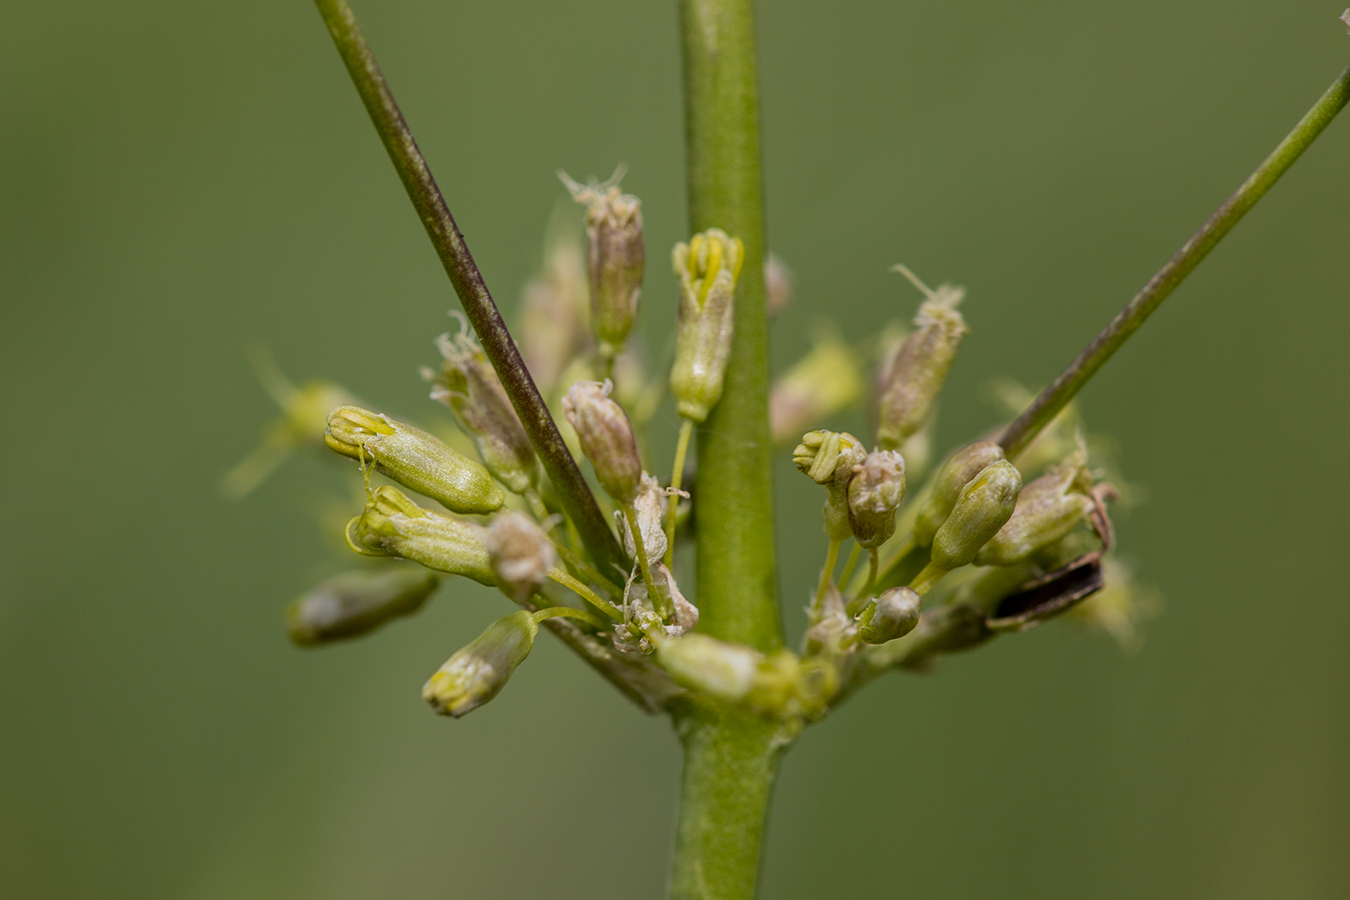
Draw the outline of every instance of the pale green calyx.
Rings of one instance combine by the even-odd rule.
[[[913,630],[919,622],[921,601],[918,593],[910,587],[896,587],[883,592],[880,597],[872,600],[858,617],[858,638],[869,644],[881,644],[903,636]]]
[[[419,567],[396,564],[379,568],[347,571],[327,579],[291,604],[287,612],[288,634],[295,644],[307,646],[353,637],[372,631],[391,619],[416,613],[437,588],[440,580],[435,574]]]
[[[561,402],[565,416],[577,434],[584,454],[591,462],[601,485],[608,494],[621,504],[627,504],[636,499],[641,487],[642,466],[631,422],[620,406],[609,397],[613,382],[580,381],[573,385]]]
[[[352,519],[347,525],[346,541],[353,550],[366,556],[397,556],[417,562],[431,569],[470,578],[489,587],[495,585],[496,579],[489,558],[486,542],[486,529],[479,525],[435,513],[420,507],[396,488],[384,486],[374,492],[361,515]]]
[[[927,296],[914,320],[915,329],[889,355],[880,374],[877,406],[878,442],[884,449],[897,449],[927,422],[961,342],[969,329],[956,307],[964,297],[964,288],[943,284],[935,291],[928,288],[903,266],[896,266],[893,270],[902,272]]]
[[[963,488],[952,511],[933,539],[931,565],[942,570],[950,570],[972,563],[980,549],[1000,530],[1013,514],[1022,482],[1020,473],[1014,465],[1004,459],[985,468]]]
[[[462,455],[437,438],[415,427],[355,406],[340,406],[329,414],[325,442],[334,451],[367,464],[408,488],[436,500],[449,509],[461,513],[488,513],[500,508],[505,500],[505,494],[482,465]]]
[[[851,531],[860,545],[868,549],[880,546],[894,534],[896,523],[896,513],[905,493],[905,461],[899,452],[880,450],[869,454],[853,467],[847,490],[847,507]]]
[[[740,239],[730,237],[722,230],[714,228],[693,236],[689,243],[676,243],[672,255],[673,267],[680,284],[680,290],[675,361],[669,378],[680,416],[702,423],[721,397],[724,375],[731,351],[735,289],[744,259],[744,248]]]
[[[529,656],[538,627],[530,612],[520,611],[496,620],[476,639],[450,657],[424,685],[421,696],[440,714],[457,718],[488,702],[501,691],[518,665]]]
[[[918,515],[914,530],[915,543],[924,548],[930,545],[935,534],[952,511],[964,487],[986,467],[1004,459],[1003,449],[994,441],[979,441],[962,448],[947,459],[934,477],[934,487]]]
[[[430,396],[451,409],[462,429],[471,436],[487,469],[511,491],[520,495],[537,486],[539,468],[533,447],[500,382],[482,350],[468,333],[466,321],[464,329],[455,338],[446,333],[436,340],[444,361],[439,372],[423,369],[423,375],[434,384]]]
[[[554,546],[542,529],[532,520],[518,512],[506,511],[494,518],[486,533],[486,545],[490,564],[500,589],[515,602],[522,603],[530,599],[545,584],[556,561]]]
[[[587,264],[590,293],[591,326],[600,356],[611,360],[619,354],[635,321],[643,277],[645,261],[642,218],[639,198],[621,192],[618,185],[622,170],[604,184],[594,181],[582,186],[560,171],[559,176],[575,200],[587,207],[585,221],[588,239]]]
[[[1086,451],[1080,450],[1049,470],[1046,474],[1028,483],[1021,491],[1012,517],[980,551],[974,560],[977,565],[1010,565],[1026,558],[1036,551],[1062,538],[1087,517],[1095,505],[1091,495],[1093,479],[1086,466]]]
[[[827,497],[823,510],[825,532],[832,541],[844,540],[853,534],[849,519],[848,487],[854,473],[854,467],[862,463],[867,454],[862,442],[851,434],[818,430],[805,434],[793,454],[793,460],[798,469],[826,488]]]

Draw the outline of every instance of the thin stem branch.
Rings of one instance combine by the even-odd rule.
[[[657,612],[663,619],[669,617],[673,610],[672,602],[653,576],[648,555],[634,504],[629,503],[623,505],[623,511],[635,549],[635,553],[644,582],[647,586],[648,596]]]
[[[688,448],[694,425],[692,419],[683,419],[678,438],[671,481],[672,492],[669,500],[666,526],[667,546],[663,561],[669,569],[673,564],[674,543],[679,496]]]
[[[1004,431],[999,441],[1010,459],[1020,453],[1059,412],[1308,148],[1350,99],[1350,67],[1346,68],[1293,130],[1242,185],[1186,243],[1049,387]]]
[[[548,577],[555,582],[568,588],[616,621],[622,621],[624,615],[617,607],[601,598],[587,586],[561,568],[555,566],[549,570]]]
[[[574,522],[588,551],[598,562],[618,564],[626,569],[626,560],[554,422],[516,347],[456,224],[346,0],[315,0],[350,76],[443,265],[455,291],[554,486],[569,517]]]

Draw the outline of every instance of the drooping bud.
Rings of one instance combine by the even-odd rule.
[[[559,171],[560,177],[575,200],[587,206],[585,220],[589,243],[587,258],[590,293],[591,325],[600,356],[610,360],[620,352],[635,320],[643,276],[645,258],[642,217],[638,197],[621,193],[617,183],[622,173],[604,183],[591,182],[583,186]]]
[[[457,452],[437,438],[412,426],[355,406],[341,406],[330,413],[325,438],[327,445],[336,452],[373,465],[375,469],[410,489],[434,499],[453,511],[461,513],[489,513],[503,506],[505,495],[483,466]]]
[[[853,476],[847,487],[847,504],[851,530],[860,545],[866,548],[877,548],[893,535],[896,525],[896,514],[905,492],[905,461],[897,451],[874,451],[853,467]]]
[[[408,559],[435,570],[466,577],[488,586],[495,585],[496,579],[489,559],[486,542],[486,529],[476,524],[437,514],[417,506],[412,500],[391,486],[384,486],[375,491],[362,513],[347,524],[346,542],[356,552],[369,556],[395,556]]]
[[[450,657],[423,687],[422,695],[438,714],[459,717],[488,702],[501,691],[518,665],[529,656],[538,627],[529,612],[520,611],[496,620],[479,637]]]
[[[643,471],[641,478],[641,489],[633,503],[646,554],[649,559],[659,559],[664,556],[667,546],[667,538],[664,530],[665,518],[668,508],[668,497],[656,479]],[[623,546],[629,557],[636,559],[636,549],[630,526],[625,513],[621,510],[615,510],[614,515]]]
[[[1042,476],[1028,483],[1020,492],[1013,515],[994,537],[980,550],[975,559],[977,565],[1010,565],[1028,557],[1037,550],[1064,537],[1092,511],[1095,503],[1089,495],[1092,488],[1092,477],[1086,466],[1086,453],[1080,450]]]
[[[528,517],[512,511],[506,511],[494,518],[486,534],[486,544],[489,560],[499,588],[515,602],[522,603],[534,595],[548,579],[550,569],[555,565],[556,557],[554,546],[540,527]]]
[[[292,603],[287,611],[288,633],[294,644],[308,646],[353,637],[372,631],[391,619],[415,613],[438,587],[439,579],[435,574],[417,566],[391,565],[375,570],[354,570],[341,573],[326,580]]]
[[[575,235],[553,227],[546,240],[544,271],[526,284],[522,297],[518,341],[522,357],[533,379],[545,397],[552,397],[563,372],[588,341],[585,324],[587,299],[587,287],[584,256]]]
[[[780,257],[771,252],[766,255],[764,266],[764,273],[766,300],[766,311],[770,317],[774,317],[790,304],[793,291],[793,273]]]
[[[996,443],[991,441],[979,441],[971,444],[959,450],[947,459],[934,477],[933,488],[924,506],[919,512],[914,530],[915,541],[918,546],[925,547],[931,544],[933,537],[952,511],[963,488],[986,467],[1004,459],[1003,449]]]
[[[921,601],[918,593],[909,587],[897,587],[886,590],[879,597],[871,601],[858,618],[858,637],[868,644],[881,644],[903,636],[913,630],[919,622]]]
[[[513,492],[522,494],[538,483],[539,469],[533,447],[500,382],[482,350],[467,332],[467,322],[464,330],[456,338],[446,334],[437,338],[437,345],[444,359],[439,374],[425,369],[422,374],[433,383],[431,397],[449,406],[463,430],[471,436],[487,469]]]
[[[573,385],[561,402],[565,416],[577,434],[584,454],[591,461],[601,485],[608,494],[621,504],[631,503],[637,496],[641,487],[642,467],[632,426],[622,408],[608,396],[613,387],[610,382],[581,381]]]
[[[832,332],[819,338],[810,352],[773,383],[770,399],[770,430],[774,443],[785,442],[813,426],[821,424],[825,418],[854,404],[862,393],[863,385],[859,361],[853,349]]]
[[[956,307],[964,297],[964,289],[943,284],[935,292],[927,288],[901,265],[894,269],[903,272],[928,296],[914,320],[915,328],[891,356],[881,375],[877,414],[879,444],[886,449],[897,449],[927,421],[962,340],[968,329]]]
[[[823,511],[826,535],[832,540],[844,540],[852,534],[849,518],[848,499],[848,487],[856,466],[862,463],[867,454],[862,442],[850,434],[819,430],[807,433],[794,451],[793,460],[798,469],[826,488],[827,496]]]
[[[721,396],[725,371],[731,348],[736,284],[744,259],[744,247],[740,240],[716,228],[694,235],[689,243],[676,243],[672,256],[674,271],[680,282],[680,294],[675,360],[671,373],[670,382],[680,416],[702,423]]]
[[[937,568],[951,570],[971,563],[981,548],[1003,527],[1013,514],[1022,482],[1020,473],[1012,463],[1002,460],[985,468],[963,488],[952,511],[934,537],[932,547],[931,564]]]

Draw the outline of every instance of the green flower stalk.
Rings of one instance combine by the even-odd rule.
[[[895,351],[883,369],[880,380],[881,388],[877,402],[878,442],[883,449],[898,449],[911,436],[920,430],[931,415],[938,395],[961,343],[968,329],[956,307],[964,297],[964,289],[945,284],[933,292],[904,267],[898,265],[893,268],[908,277],[927,297],[914,319],[915,329]]]
[[[740,240],[714,228],[693,236],[689,243],[676,243],[672,256],[674,271],[680,282],[680,296],[675,361],[669,378],[680,416],[698,423],[704,422],[722,394],[724,375],[731,349],[736,284],[744,261],[744,246]]]
[[[590,293],[591,327],[600,357],[607,367],[622,350],[636,318],[645,265],[642,215],[638,198],[621,192],[617,184],[622,175],[621,171],[607,182],[581,185],[559,171],[559,176],[575,200],[587,207],[585,219],[588,239],[587,262]]]
[[[361,515],[352,519],[346,529],[347,544],[355,551],[365,556],[396,556],[420,563],[430,569],[466,577],[488,586],[496,585],[496,577],[490,561],[486,540],[487,530],[480,525],[441,515],[422,508],[394,487],[384,486],[374,492]]]
[[[329,414],[325,441],[332,450],[361,462],[373,464],[374,468],[405,487],[436,500],[454,512],[470,514],[490,513],[503,506],[505,495],[482,465],[462,455],[437,438],[415,427],[355,406],[340,406]]]
[[[371,632],[394,618],[411,615],[420,609],[439,585],[439,576],[422,568],[400,564],[344,572],[327,579],[291,604],[287,613],[288,634],[295,645],[310,646],[354,637]]]
[[[467,321],[463,331],[453,338],[447,333],[436,340],[444,361],[439,373],[424,368],[423,376],[433,383],[431,398],[449,406],[463,431],[473,439],[483,462],[489,472],[514,493],[522,495],[538,486],[539,468],[533,447],[500,382],[481,349],[468,333]]]

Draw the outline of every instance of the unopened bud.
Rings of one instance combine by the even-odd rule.
[[[668,498],[658,481],[643,471],[641,478],[641,488],[633,504],[646,555],[650,559],[661,559],[667,550],[667,538],[664,530],[665,518],[668,508]],[[614,514],[624,549],[630,558],[636,559],[636,549],[629,522],[624,511],[616,510]]]
[[[863,383],[858,359],[851,347],[837,336],[830,334],[818,340],[810,352],[773,383],[770,399],[770,428],[773,441],[779,443],[786,441],[815,425],[821,424],[825,418],[854,404],[862,393]]]
[[[855,467],[863,461],[867,454],[862,442],[850,434],[820,430],[807,433],[794,451],[793,460],[798,469],[826,488],[827,496],[823,511],[826,535],[832,540],[844,540],[852,534],[849,518],[847,490]]]
[[[871,601],[858,618],[858,637],[868,644],[881,644],[903,636],[913,630],[919,624],[921,601],[919,594],[910,587],[896,587],[887,590],[879,597]]]
[[[437,345],[444,359],[440,373],[423,370],[433,385],[431,397],[447,405],[464,431],[472,437],[487,469],[513,492],[520,494],[537,485],[539,469],[533,447],[500,382],[482,350],[465,330],[454,339],[447,334],[438,338]]]
[[[914,321],[915,329],[892,354],[881,374],[877,413],[879,445],[888,449],[896,449],[922,427],[929,417],[962,340],[968,329],[956,307],[964,296],[964,289],[943,284],[935,291],[928,289],[903,267],[896,266],[928,295]]]
[[[769,316],[775,316],[790,304],[793,291],[793,273],[780,257],[771,252],[766,255],[764,266],[764,273],[766,300],[766,310]]]
[[[931,565],[949,571],[971,563],[981,548],[999,531],[1012,515],[1021,486],[1021,475],[1012,463],[1002,460],[985,468],[963,488],[952,511],[934,537],[932,546]]]
[[[675,360],[671,373],[670,382],[680,416],[702,423],[722,395],[723,379],[731,348],[736,284],[744,259],[744,247],[740,240],[716,228],[694,235],[689,243],[676,243],[673,253],[673,268],[681,283]]]
[[[590,291],[591,325],[602,358],[611,359],[620,352],[635,320],[643,276],[645,258],[642,217],[638,197],[621,193],[616,178],[602,184],[593,181],[583,186],[560,172],[560,176],[574,199],[587,207],[585,221],[589,241],[587,259]]]
[[[496,582],[486,546],[486,529],[476,524],[437,514],[419,507],[405,495],[391,486],[384,486],[375,491],[362,513],[348,523],[345,536],[349,546],[361,555],[402,557],[439,571],[466,577],[492,587]]]
[[[438,587],[439,579],[435,574],[419,567],[391,564],[378,570],[355,570],[342,573],[326,580],[290,605],[287,615],[289,637],[297,645],[308,646],[356,636],[372,631],[391,619],[415,613]]]
[[[507,510],[494,518],[486,534],[486,545],[490,563],[500,589],[517,604],[526,601],[538,591],[548,579],[549,572],[555,564],[556,555],[553,545],[541,528],[527,516]]]
[[[678,684],[724,702],[770,713],[781,713],[789,710],[801,693],[802,669],[794,655],[784,650],[768,656],[744,645],[722,641],[703,634],[693,633],[660,643],[655,657]]]
[[[489,513],[503,506],[505,495],[482,465],[462,455],[437,438],[412,426],[355,406],[341,406],[330,412],[325,440],[330,449],[352,458],[373,463],[375,469],[408,488],[436,500],[453,511],[461,513]]]
[[[994,537],[980,550],[975,559],[977,565],[1011,565],[1065,536],[1093,510],[1094,502],[1088,494],[1092,486],[1092,478],[1086,467],[1086,454],[1081,452],[1073,455],[1044,475],[1028,483],[1020,492],[1013,515]]]
[[[591,461],[601,485],[608,494],[621,504],[631,503],[637,496],[641,486],[642,467],[632,426],[622,408],[608,396],[613,387],[610,382],[581,381],[573,385],[561,402],[565,416],[577,434],[584,454]]]
[[[914,531],[916,545],[924,547],[930,545],[937,531],[950,514],[965,486],[986,467],[1004,459],[1003,449],[993,441],[981,441],[969,445],[959,450],[945,461],[934,477],[933,488],[924,506],[919,512]]]
[[[459,717],[488,702],[501,691],[518,665],[529,656],[538,627],[529,612],[521,611],[495,620],[482,635],[450,657],[423,687],[422,696],[441,715]]]
[[[860,545],[866,548],[877,548],[893,535],[896,525],[896,514],[905,492],[905,461],[897,451],[874,451],[853,467],[853,476],[848,485],[847,492],[848,513],[851,530]]]

